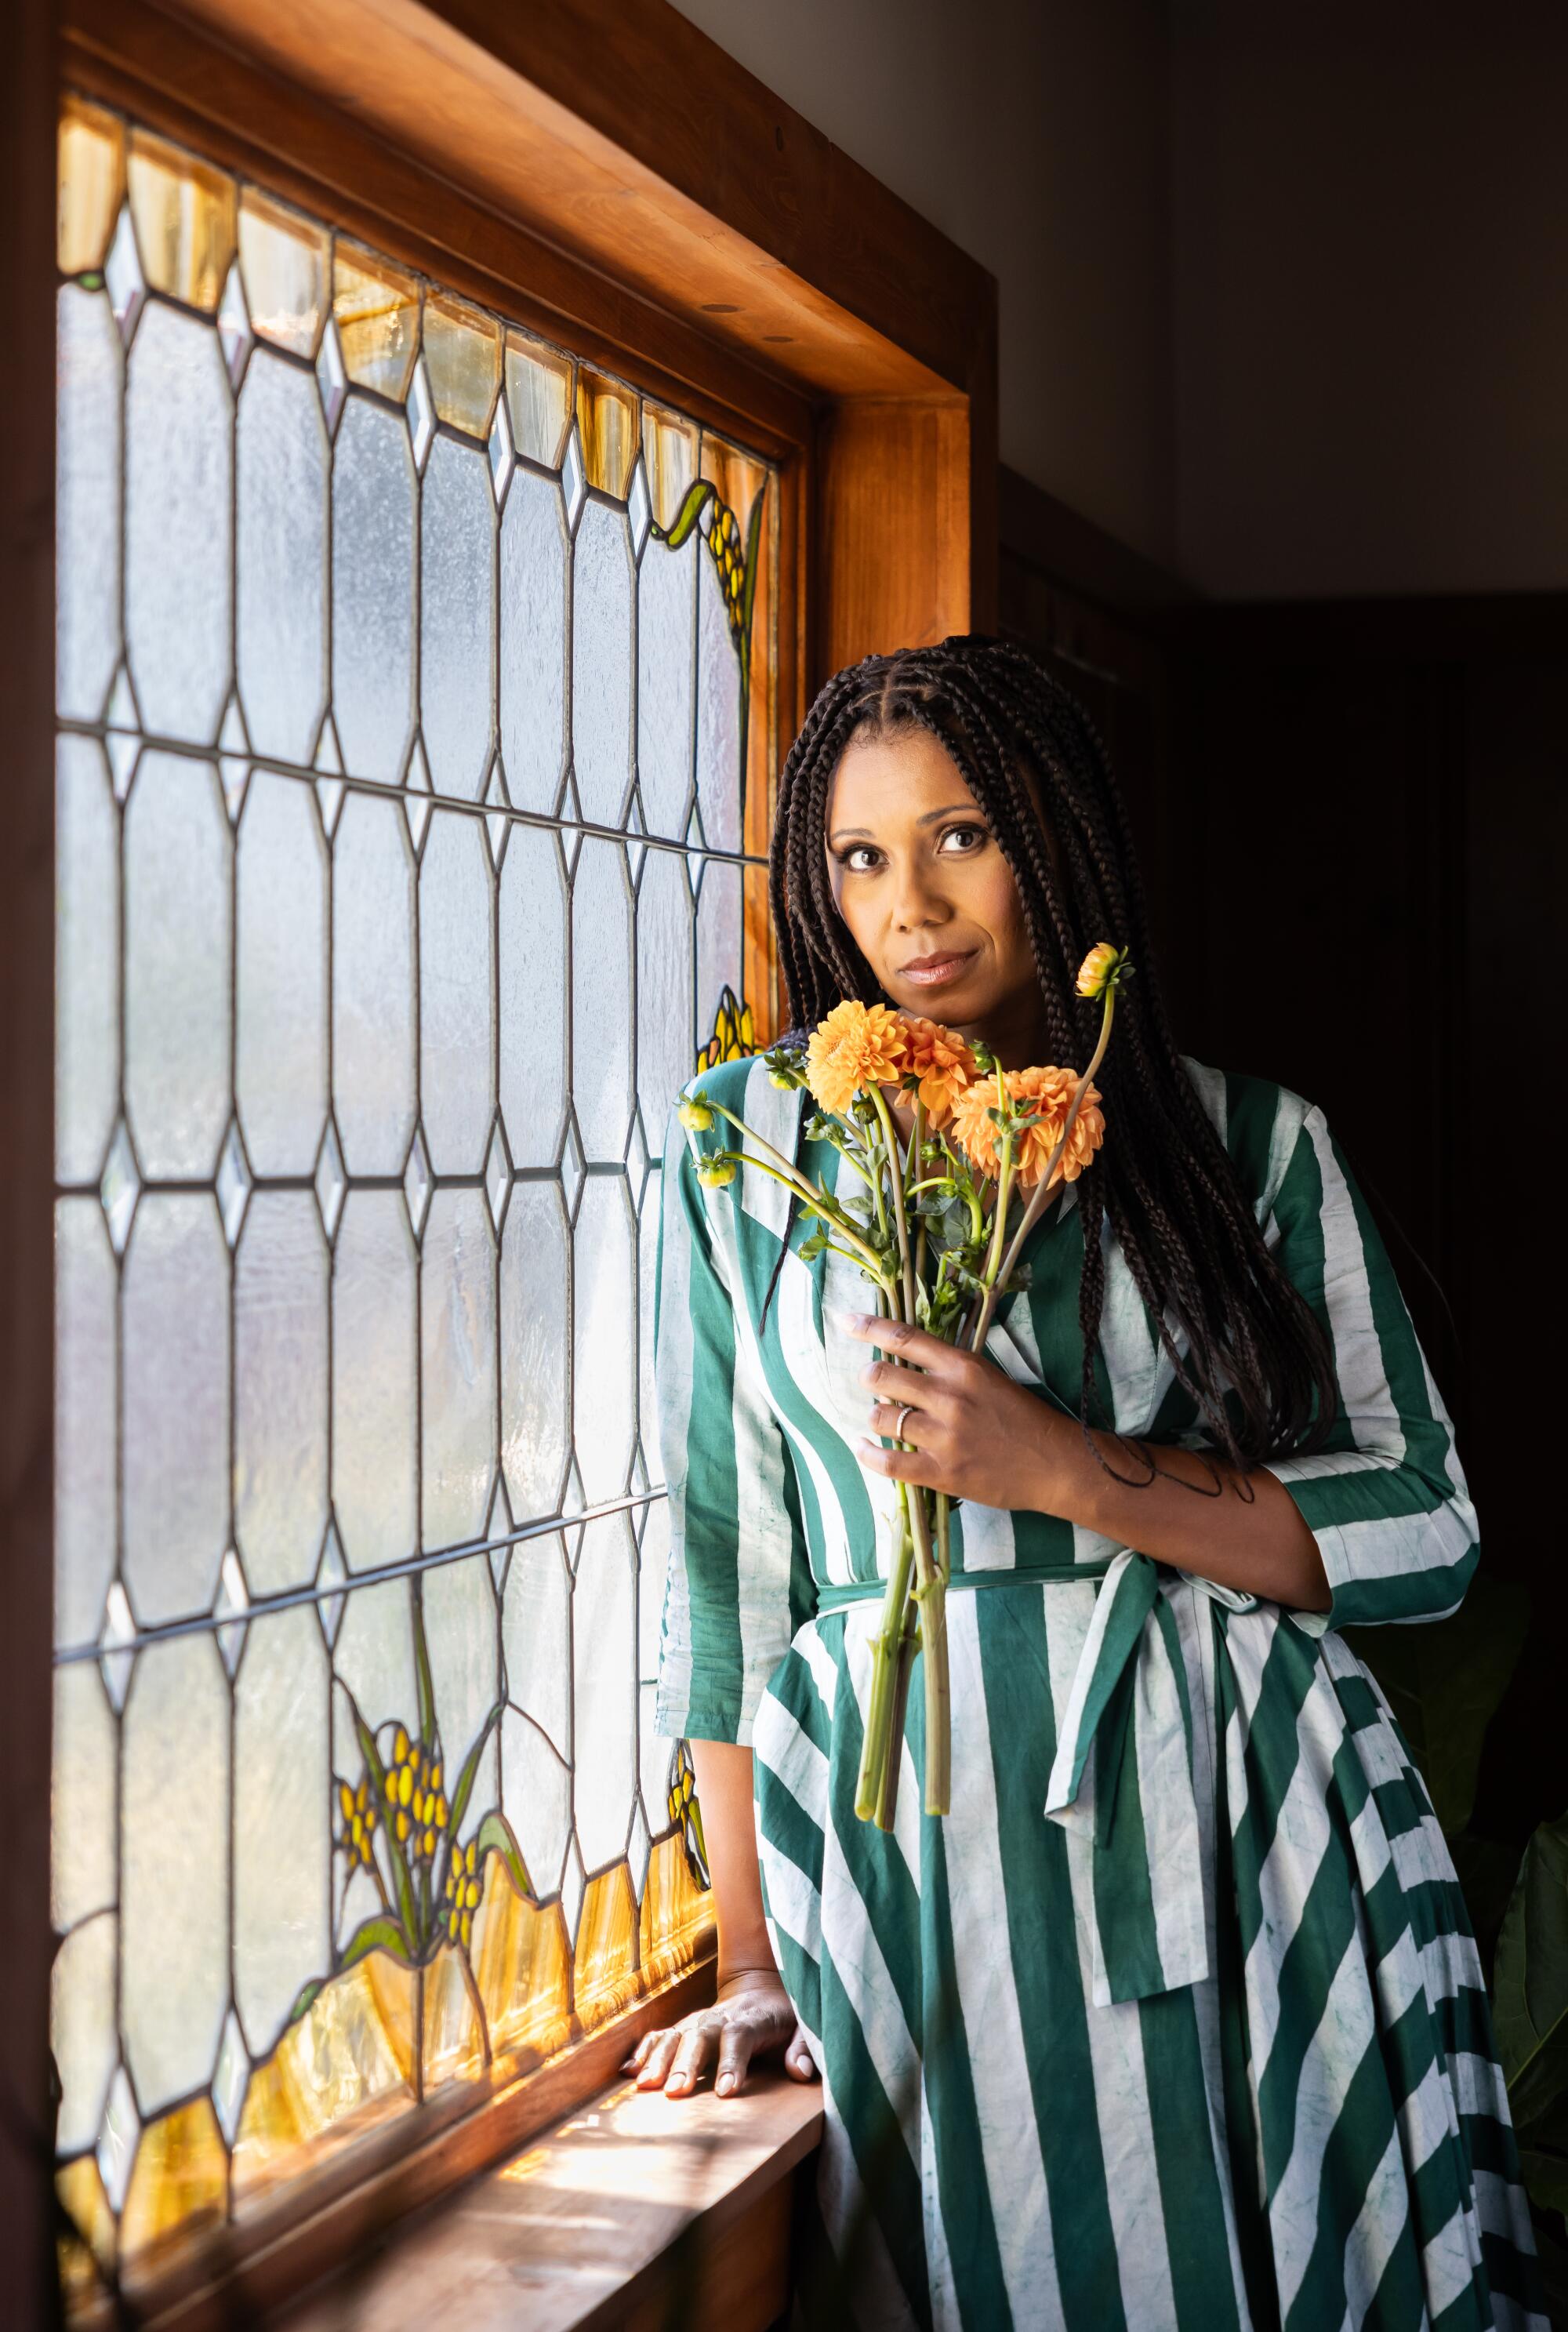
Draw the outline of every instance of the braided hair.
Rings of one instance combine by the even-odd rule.
[[[851,739],[920,728],[942,742],[985,817],[1016,880],[1044,1004],[1049,1056],[1066,1066],[1089,1057],[1100,1008],[1076,994],[1076,970],[1089,947],[1104,937],[1128,950],[1138,974],[1118,1002],[1117,1039],[1098,1075],[1111,1133],[1078,1181],[1085,1245],[1078,1311],[1085,1351],[1079,1414],[1087,1432],[1095,1394],[1094,1362],[1106,1286],[1101,1222],[1107,1217],[1175,1371],[1219,1453],[1238,1469],[1322,1441],[1335,1411],[1335,1384],[1326,1342],[1311,1309],[1277,1265],[1172,1038],[1153,965],[1143,892],[1118,790],[1099,734],[1080,706],[1023,647],[982,636],[952,636],[934,646],[870,657],[837,674],[817,694],[783,769],[770,855],[770,905],[793,1024],[809,1028],[841,999],[886,1000],[833,900],[825,842],[829,788]]]

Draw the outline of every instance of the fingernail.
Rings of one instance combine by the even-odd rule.
[[[716,2093],[720,2095],[729,2095],[733,2088],[732,2077],[728,2074],[723,2074],[719,2077],[716,2082]]]

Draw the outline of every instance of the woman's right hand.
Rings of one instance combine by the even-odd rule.
[[[693,2012],[674,2026],[645,2032],[622,2070],[636,2074],[639,2089],[663,2088],[671,2098],[690,2095],[709,2066],[715,2065],[714,2091],[722,2098],[742,2090],[751,2060],[783,2051],[786,2072],[802,2083],[817,2078],[816,2066],[787,1993],[776,1975],[748,1972],[722,1983],[713,2006]]]

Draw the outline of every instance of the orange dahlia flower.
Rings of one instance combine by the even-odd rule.
[[[1015,1101],[1027,1100],[1035,1106],[1038,1120],[1018,1137],[1015,1152],[1014,1179],[1020,1188],[1032,1188],[1039,1180],[1061,1138],[1078,1081],[1073,1071],[1046,1066],[1006,1074],[1007,1093]],[[1000,1131],[988,1114],[996,1101],[994,1079],[985,1078],[969,1086],[957,1100],[953,1116],[953,1133],[973,1165],[992,1178],[999,1172],[998,1143]],[[1103,1142],[1104,1128],[1098,1090],[1089,1085],[1058,1171],[1060,1180],[1076,1180]]]
[[[1076,978],[1076,991],[1082,997],[1093,999],[1102,996],[1124,961],[1125,951],[1103,940],[1094,947],[1084,959]]]
[[[925,1018],[904,1016],[907,1050],[903,1075],[918,1078],[918,1099],[923,1104],[932,1127],[936,1130],[947,1124],[958,1098],[978,1075],[975,1056],[967,1041],[951,1030]]]
[[[856,1094],[868,1086],[897,1083],[904,1070],[908,1048],[904,1022],[887,1007],[847,1000],[835,1007],[809,1037],[807,1057],[807,1082],[820,1108],[833,1114],[846,1111]]]

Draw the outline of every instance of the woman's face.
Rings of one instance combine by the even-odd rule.
[[[1009,1066],[1030,1059],[1043,1020],[1042,1001],[1015,878],[978,804],[937,738],[920,728],[859,736],[845,750],[827,803],[827,842],[833,894],[841,915],[886,997],[898,1008],[933,1018],[990,1043]]]

